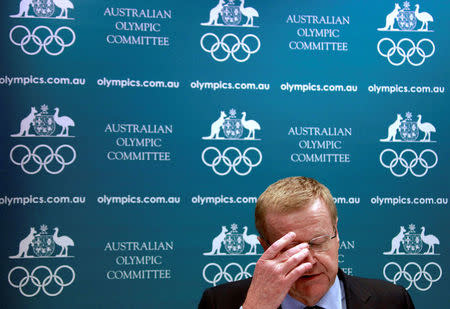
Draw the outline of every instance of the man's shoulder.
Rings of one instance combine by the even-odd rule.
[[[223,284],[213,287],[206,289],[204,292],[198,308],[238,308],[242,305],[245,300],[247,292],[249,288],[251,282],[251,278],[237,281]]]
[[[347,302],[355,302],[359,304],[370,304],[377,307],[383,306],[383,308],[414,308],[411,298],[404,287],[381,280],[345,275],[344,283]]]
[[[240,280],[223,284],[213,287],[207,289],[208,293],[210,293],[216,295],[224,295],[224,292],[229,295],[240,294],[244,294],[244,296],[246,295],[247,291],[248,290],[251,283],[252,278],[247,278],[249,279]]]
[[[384,291],[382,292],[388,291],[399,292],[403,292],[405,289],[401,286],[393,284],[384,280],[370,278],[354,276],[349,275],[345,275],[345,277],[347,284],[353,287],[357,286],[363,288],[374,291]]]

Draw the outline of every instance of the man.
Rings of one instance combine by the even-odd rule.
[[[280,180],[268,187],[258,199],[255,211],[255,223],[264,252],[256,264],[252,278],[230,283],[207,289],[204,293],[199,305],[199,309],[213,308],[274,309],[313,308],[336,309],[375,309],[414,308],[411,298],[404,288],[380,280],[360,278],[346,275],[338,267],[339,236],[337,226],[337,210],[329,190],[314,179],[303,177],[291,177]]]

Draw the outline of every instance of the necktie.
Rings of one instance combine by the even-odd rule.
[[[325,309],[319,306],[309,306],[304,308],[305,309]]]

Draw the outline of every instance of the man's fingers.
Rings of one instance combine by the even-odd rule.
[[[289,249],[283,252],[282,253],[280,257],[282,257],[280,258],[286,260],[290,257],[296,254],[303,249],[307,248],[309,247],[308,243],[296,243],[296,245]]]
[[[307,262],[299,265],[293,269],[286,275],[286,279],[292,283],[296,281],[297,279],[301,277],[310,270],[311,270],[313,266],[312,263],[308,262]]]
[[[294,232],[290,232],[285,235],[273,243],[264,253],[261,257],[262,258],[268,260],[274,259],[281,251],[284,248],[297,236]]]
[[[294,254],[285,261],[282,264],[282,268],[285,274],[288,274],[291,270],[295,268],[302,263],[303,260],[310,254],[308,249],[307,248],[303,248],[298,252]]]

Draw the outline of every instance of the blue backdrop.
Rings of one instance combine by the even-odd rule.
[[[348,274],[387,280],[407,287],[418,309],[444,297],[449,285],[448,228],[449,139],[448,106],[449,3],[442,1],[403,2],[387,1],[294,1],[264,2],[255,0],[173,1],[140,1],[11,0],[3,3],[0,30],[2,49],[0,80],[2,99],[0,166],[0,230],[3,236],[0,273],[3,308],[145,307],[195,308],[204,288],[250,276],[263,248],[254,242],[255,231],[253,214],[256,198],[270,184],[283,177],[298,175],[313,177],[328,186],[336,200],[339,216],[340,250],[339,265]]]

